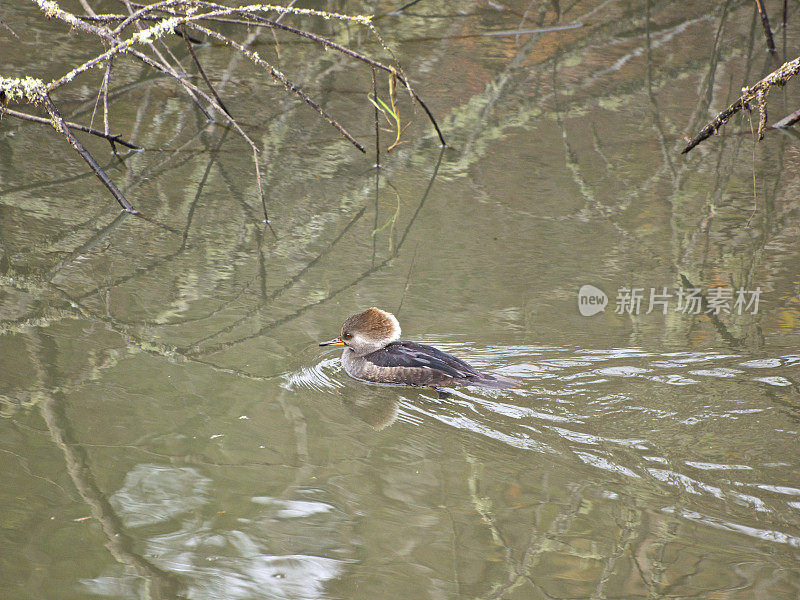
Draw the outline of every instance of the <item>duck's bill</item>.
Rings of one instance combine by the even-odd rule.
[[[324,342],[319,343],[319,346],[343,346],[346,344],[341,340],[342,339],[338,337],[331,340]]]

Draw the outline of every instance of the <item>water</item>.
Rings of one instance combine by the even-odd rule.
[[[732,121],[718,136],[681,158],[682,139],[772,68],[750,3],[460,4],[420,2],[401,16],[385,16],[376,22],[440,123],[451,147],[441,152],[423,114],[400,101],[406,142],[384,157],[381,172],[302,106],[220,48],[199,47],[231,110],[264,151],[262,167],[274,234],[262,224],[250,150],[233,133],[206,124],[168,83],[135,66],[118,67],[132,85],[112,103],[112,126],[148,149],[115,166],[106,146],[86,141],[148,221],[119,215],[111,198],[48,128],[0,121],[0,554],[0,580],[7,598],[796,598],[800,592],[800,362],[797,137],[772,131],[753,151],[747,117]],[[444,398],[432,391],[362,384],[345,376],[335,350],[316,346],[337,334],[344,318],[373,304],[397,313],[406,339],[433,344],[483,369],[523,380],[517,390],[456,389]],[[371,74],[315,47],[280,37],[281,66],[372,150]],[[4,75],[24,66],[37,76],[54,77],[70,61],[90,56],[80,40],[24,4],[0,10],[0,17],[23,38],[14,44],[0,28]],[[677,310],[679,290],[760,290],[759,306],[704,314]],[[100,71],[54,99],[71,119],[89,120]],[[578,289],[592,284],[608,297],[605,310],[589,318],[578,311]],[[771,121],[796,110],[797,83],[769,95]],[[584,27],[530,36],[459,37],[467,34],[579,23]],[[797,55],[797,10],[791,9],[788,30],[776,29],[782,56]],[[339,27],[336,41],[381,55],[363,32]],[[622,289],[642,288],[641,311],[620,311]],[[262,32],[251,40],[258,53],[277,62],[273,36]],[[330,5],[326,9],[385,13],[398,5]],[[652,289],[670,296],[647,314]],[[332,26],[302,23],[330,36]]]

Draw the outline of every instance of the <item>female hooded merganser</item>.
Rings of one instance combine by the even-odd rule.
[[[347,374],[356,379],[370,382],[434,387],[463,385],[498,389],[519,387],[519,381],[511,378],[480,372],[467,363],[434,347],[409,341],[398,341],[401,331],[398,321],[391,313],[372,307],[347,319],[342,326],[340,337],[319,344],[322,346],[346,346],[342,356],[342,363]]]

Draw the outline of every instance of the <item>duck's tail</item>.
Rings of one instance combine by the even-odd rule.
[[[492,389],[505,389],[521,387],[521,382],[517,379],[489,373],[479,373],[470,378],[470,383],[467,385]]]

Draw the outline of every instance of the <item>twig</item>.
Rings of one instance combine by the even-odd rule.
[[[275,26],[283,30],[309,39],[347,55],[389,73],[396,72],[398,81],[404,85],[411,96],[422,108],[436,131],[442,146],[447,146],[438,123],[431,112],[422,100],[412,88],[406,77],[395,69],[376,60],[374,60],[356,51],[331,41],[318,35],[276,23],[270,25],[268,19],[263,19],[264,23],[268,27]]]
[[[114,56],[126,54],[175,79],[212,123],[213,118],[201,101],[208,102],[252,148],[257,181],[266,223],[270,226],[258,157],[259,149],[231,115],[206,73],[193,49],[188,31],[190,27],[233,48],[267,71],[270,76],[313,108],[358,149],[365,153],[364,147],[315,101],[277,69],[240,43],[199,23],[204,22],[231,22],[230,16],[239,16],[245,20],[236,22],[279,29],[308,38],[371,65],[372,69],[379,68],[391,73],[393,81],[399,80],[408,90],[411,98],[420,104],[433,124],[443,145],[444,138],[430,111],[412,88],[400,68],[390,67],[321,37],[278,23],[287,14],[318,17],[356,23],[368,27],[397,63],[397,59],[370,22],[373,17],[357,15],[353,16],[311,9],[294,7],[294,0],[287,7],[265,4],[231,7],[200,0],[164,0],[147,5],[134,3],[130,0],[117,0],[127,9],[128,15],[108,14],[98,15],[87,0],[79,0],[85,11],[85,15],[77,15],[61,9],[58,0],[32,0],[48,18],[55,18],[74,28],[98,37],[106,46],[105,51],[46,84],[36,80],[30,80],[39,87],[30,88],[29,80],[4,79],[0,100],[24,100],[45,105],[56,127],[79,152],[125,210],[135,210],[70,131],[71,126],[61,118],[50,98],[52,92],[94,67],[105,64],[105,73],[98,97],[103,97],[104,131],[102,135],[93,128],[77,127],[108,140],[116,154],[114,143],[118,141],[131,148],[138,148],[110,134],[108,101]],[[164,45],[169,60],[155,47],[156,43],[163,45],[163,35],[179,34],[186,43],[188,51],[211,94],[207,94],[190,81],[178,58]],[[255,13],[279,13],[274,21]],[[127,29],[133,27],[136,31],[123,37]],[[143,29],[144,22],[153,23]],[[379,153],[375,159],[380,164]]]
[[[768,16],[764,5],[763,0],[755,0],[757,9],[760,16],[766,39],[768,50],[772,55],[776,55],[776,50],[772,33],[769,22]]]
[[[753,188],[754,208],[744,227],[745,229],[749,229],[752,219],[756,213],[758,208],[758,202],[756,168],[756,145],[755,141],[756,135],[753,129],[752,118],[752,114],[748,113],[748,117],[751,135],[754,139],[752,146],[751,163]],[[762,125],[760,121],[759,126],[759,132],[761,130]],[[761,115],[765,117],[764,113]]]
[[[276,23],[280,22],[286,14],[290,14],[287,12],[281,12],[277,18],[275,20]],[[292,8],[296,4],[297,0],[292,0],[285,6],[288,8]]]
[[[335,128],[349,141],[362,152],[367,153],[362,145],[334,119],[329,115],[301,89],[287,79],[281,72],[259,57],[257,53],[251,52],[236,42],[214,31],[204,27],[196,23],[189,23],[193,28],[211,37],[230,45],[242,53],[255,63],[262,67],[277,81],[284,85],[285,88],[293,92],[302,98],[307,104],[313,108]]]
[[[264,194],[258,161],[258,152],[254,147],[253,152],[253,157],[256,173],[257,184],[262,204],[264,217],[264,221],[269,227],[275,237],[277,236],[270,222],[267,211],[265,192]]]
[[[355,22],[363,25],[370,26],[372,17],[360,15],[347,15],[339,13],[323,11],[307,8],[293,8],[294,1],[287,6],[267,5],[268,4],[252,5],[235,9],[222,5],[209,2],[203,2],[195,0],[193,5],[200,7],[217,11],[212,13],[187,16],[186,12],[178,15],[188,20],[193,20],[210,16],[214,16],[236,12],[243,12],[250,16],[255,11],[267,12],[276,11],[282,14],[289,13],[304,16],[316,16],[327,20],[332,19],[348,22]],[[187,0],[167,0],[149,5],[130,4],[141,8],[136,13],[121,23],[115,30],[117,34],[133,21],[150,12],[163,11],[175,15],[169,10],[174,6],[180,6],[185,4]],[[46,0],[32,0],[37,3],[42,4]],[[120,0],[128,4],[130,0]]]
[[[0,26],[1,26],[9,31],[14,38],[19,39],[19,37],[10,26],[9,26],[0,19]]]
[[[97,14],[95,15],[74,15],[80,20],[85,22],[104,23],[110,23],[125,20],[130,15],[116,14]],[[163,18],[155,15],[145,15],[139,19],[143,21],[158,21],[163,20]]]
[[[108,134],[110,127],[109,122],[108,103],[108,99],[110,84],[110,80],[113,64],[113,56],[108,61],[103,81],[101,88],[101,92],[103,97],[103,111],[104,133]],[[110,145],[115,156],[118,155],[114,140],[110,140]]]
[[[766,98],[771,87],[784,85],[790,78],[800,72],[800,56],[791,61],[787,62],[751,87],[743,87],[741,96],[731,105],[719,113],[712,121],[705,125],[695,137],[690,140],[682,151],[682,155],[687,153],[700,143],[714,134],[735,114],[744,108],[750,109],[750,103],[757,100],[762,111],[766,110]],[[764,136],[762,131],[759,140]]]
[[[206,2],[198,3],[204,7],[214,10],[216,12],[194,15],[181,18],[179,13],[173,12],[169,9],[178,0],[167,0],[164,2],[144,7],[135,14],[144,16],[136,18],[145,18],[150,16],[145,13],[154,10],[162,10],[181,19],[181,22],[192,22],[192,27],[199,28],[195,21],[202,21],[209,20],[221,22],[237,22],[218,16],[224,14],[237,14],[260,26],[275,28],[315,41],[327,47],[338,51],[365,63],[391,73],[393,68],[359,53],[320,36],[279,23],[280,17],[274,21],[260,16],[242,8],[229,8],[222,5]],[[434,127],[442,146],[447,146],[445,139],[432,113],[412,88],[403,73],[399,71],[398,79],[408,90],[411,96],[423,109]],[[288,7],[270,7],[274,10],[281,9],[281,15],[289,13],[324,15],[318,11],[292,8],[293,1]],[[352,20],[370,25],[368,20],[333,13],[329,13],[331,17],[343,20]],[[127,26],[126,19],[114,31],[120,30]],[[566,28],[572,28],[578,25],[566,26]],[[373,33],[377,35],[376,31],[372,28]],[[229,43],[226,38],[224,43]]]
[[[427,106],[411,87],[406,78],[399,74],[397,75],[398,79],[407,89],[413,98],[423,109],[432,123],[441,143],[442,147],[447,147],[447,144],[439,127],[433,115]]]
[[[166,31],[172,29],[163,20],[148,30],[139,33],[126,40],[122,41],[112,32],[104,27],[99,27],[83,21],[72,14],[62,10],[54,3],[43,0],[32,0],[45,12],[48,17],[55,17],[74,27],[85,31],[112,43],[112,47],[108,51],[77,67],[59,79],[53,81],[46,87],[51,91],[70,81],[79,74],[106,60],[112,56],[121,52],[127,52],[150,65],[178,80],[184,87],[189,95],[208,119],[213,121],[212,117],[200,103],[194,94],[200,91],[176,72],[170,66],[151,59],[140,52],[131,47],[136,43],[146,43],[150,37],[157,37]],[[223,114],[225,112],[216,107]]]
[[[87,30],[102,38],[116,43],[109,51],[85,63],[60,79],[50,83],[47,87],[48,91],[62,84],[101,60],[124,50],[146,63],[178,80],[210,119],[212,118],[199,103],[194,94],[202,97],[227,118],[230,123],[252,148],[254,152],[258,152],[256,145],[237,123],[216,101],[183,77],[167,64],[152,59],[131,47],[134,42],[148,39],[148,35],[158,35],[158,31],[167,31],[164,20],[146,32],[140,32],[129,39],[121,42],[105,28],[98,27],[79,21],[72,15],[60,9],[55,9],[48,12],[67,22]],[[178,0],[168,0],[157,5],[151,5],[146,8],[150,10],[159,5],[163,6],[175,4]],[[187,21],[193,17],[187,17],[183,19],[174,19],[171,27]],[[114,191],[109,188],[114,196],[119,200]],[[114,184],[106,176],[109,183]],[[116,29],[121,30],[122,24]],[[42,0],[33,0],[38,3]]]
[[[584,23],[574,23],[572,24],[541,28],[499,31],[472,33],[452,35],[421,37],[405,38],[401,40],[403,43],[427,41],[436,41],[448,39],[463,39],[485,37],[496,37],[513,36],[530,35],[547,33],[582,28]]]
[[[73,26],[95,35],[111,43],[111,48],[102,54],[90,60],[75,68],[60,78],[52,81],[47,86],[47,92],[51,91],[72,80],[79,74],[83,72],[121,52],[127,52],[163,72],[178,80],[208,119],[213,120],[211,116],[200,103],[193,92],[198,92],[199,90],[176,72],[169,65],[157,62],[132,48],[133,44],[147,39],[147,35],[140,34],[123,41],[121,41],[104,27],[98,27],[82,21],[70,13],[59,9],[49,10],[50,6],[44,4],[43,0],[33,0],[37,3],[48,7],[48,15],[53,16]],[[159,23],[148,31],[156,37],[164,22]],[[221,113],[225,113],[219,109]]]
[[[227,108],[211,83],[195,53],[192,44],[191,38],[187,33],[186,28],[186,24],[182,23],[179,30],[185,42],[190,55],[203,79],[214,97],[220,106],[228,116],[232,116],[230,112]]]
[[[401,295],[399,304],[395,312],[395,315],[399,315],[401,311],[403,303],[404,298],[410,286],[411,282],[411,275],[413,271],[415,265],[418,247],[419,247],[419,242],[415,247],[410,266],[407,275],[403,291]]]
[[[396,15],[408,8],[409,8],[421,1],[419,0],[412,0],[387,14]]]
[[[170,67],[174,72],[185,77],[187,74],[180,61],[163,41],[160,35],[156,35],[154,41],[148,44],[150,48],[163,65]],[[184,85],[188,94],[196,103],[202,112],[205,114],[206,118],[213,121],[212,117],[205,109],[189,88]],[[178,69],[173,68],[167,60],[155,46],[155,42],[158,42],[177,65]],[[141,24],[137,19],[134,24],[137,31],[142,35],[147,35],[147,32],[143,31]],[[134,11],[129,0],[122,0],[131,15]],[[162,21],[154,27],[157,28],[165,23]],[[172,28],[172,33],[176,29]],[[183,85],[183,80],[179,80]]]
[[[141,53],[132,49],[127,51],[149,65],[178,80],[189,91],[202,97],[214,107],[221,114],[226,117],[228,121],[234,128],[247,142],[252,147],[256,147],[251,138],[247,135],[233,118],[224,111],[214,99],[187,80],[179,75],[167,65],[163,65]],[[207,111],[203,110],[203,112],[208,115]],[[209,120],[213,120],[209,115]]]
[[[142,150],[143,148],[122,139],[119,134],[109,134],[86,126],[71,122],[65,122],[70,129],[77,129],[122,145],[134,150]],[[0,113],[5,113],[17,118],[28,121],[50,125],[52,122],[48,119],[13,110],[6,107],[0,107]]]
[[[91,16],[96,16],[96,14],[89,4],[88,4],[87,0],[79,0],[79,1],[81,5],[84,9],[87,14]]]
[[[278,28],[293,34],[313,40],[325,46],[345,54],[365,63],[390,73],[394,70],[391,66],[385,65],[362,54],[340,45],[325,38],[305,31],[281,24],[240,9],[227,9],[228,14],[238,14],[264,26]],[[434,127],[442,146],[447,146],[445,139],[432,113],[412,88],[407,79],[401,71],[396,74],[399,81],[407,88],[411,96],[423,109]],[[203,4],[220,10],[225,9],[222,5],[203,3]],[[205,20],[211,17],[208,14],[198,16],[197,20]],[[373,27],[372,32],[377,34]]]
[[[765,128],[766,130],[767,116],[766,92],[762,90],[759,90],[756,95],[759,112],[759,121],[757,135],[758,142],[759,141],[763,140]]]
[[[158,36],[154,42],[149,44],[150,47],[153,52],[160,61],[165,64],[169,64],[167,60],[155,46],[155,42],[158,42],[180,70],[175,70],[186,77],[187,73],[180,61],[164,42],[161,36]],[[133,9],[129,0],[123,0],[128,11],[131,15],[133,13]],[[141,23],[137,20],[135,24],[136,30],[139,32],[143,32]],[[177,28],[173,28],[172,30],[173,34]]]
[[[379,124],[379,113],[377,103],[374,107],[374,119],[376,143],[376,168],[380,168],[380,137],[379,133],[380,129]],[[373,65],[371,68],[373,93],[373,97],[377,99],[377,87],[375,69]]]
[[[137,212],[99,165],[88,151],[74,135],[47,94],[45,94],[42,103],[44,107],[50,115],[52,120],[53,126],[66,137],[69,142],[78,152],[87,163],[95,174],[108,189],[123,209],[127,212],[137,214]]]
[[[772,127],[776,129],[784,129],[789,127],[800,121],[800,108],[774,124]]]
[[[126,27],[148,13],[158,10],[163,10],[174,5],[180,5],[183,0],[168,0],[148,5],[136,5],[140,9],[134,12],[133,7],[134,5],[127,0],[120,0],[128,9],[130,13],[128,17],[124,19],[115,29],[110,32],[113,36],[119,36]]]

